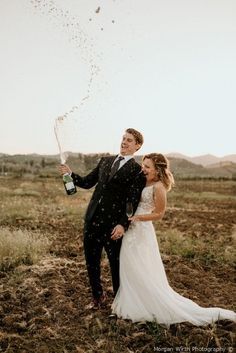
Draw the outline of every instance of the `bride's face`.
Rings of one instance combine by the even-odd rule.
[[[155,182],[157,178],[157,172],[154,166],[154,164],[152,160],[148,158],[145,158],[143,161],[142,166],[142,170],[147,180],[147,182]]]

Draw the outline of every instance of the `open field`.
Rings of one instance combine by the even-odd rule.
[[[32,353],[133,352],[145,352],[164,351],[174,347],[173,353],[178,349],[197,348],[207,351],[228,352],[233,345],[235,324],[227,321],[220,321],[216,325],[203,328],[186,323],[175,325],[168,330],[153,323],[145,323],[133,324],[129,321],[109,319],[109,306],[100,311],[94,312],[86,308],[90,301],[90,293],[84,261],[82,239],[83,215],[92,191],[79,190],[75,196],[66,196],[61,179],[41,178],[26,179],[2,177],[0,185],[0,352],[17,353]],[[167,211],[163,221],[155,223],[159,244],[169,281],[172,287],[181,294],[192,299],[202,306],[219,306],[229,309],[236,309],[233,299],[236,291],[234,264],[235,260],[236,227],[236,182],[207,180],[187,181],[178,180],[175,189],[169,193]],[[104,256],[103,261],[103,281],[111,304],[112,300],[111,284],[108,263]],[[27,254],[20,253],[16,255],[13,249],[11,234],[24,240]],[[34,240],[28,248],[29,234]],[[10,246],[5,240],[7,236]]]

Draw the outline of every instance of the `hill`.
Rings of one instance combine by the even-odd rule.
[[[46,177],[60,177],[57,168],[60,163],[59,155],[40,155],[36,154],[22,155],[8,155],[0,154],[0,174],[3,175],[7,174],[20,177],[24,175]],[[182,178],[186,179],[191,178],[219,178],[236,179],[236,163],[223,161],[212,164],[205,167],[201,164],[197,164],[183,158],[169,157],[172,172],[176,178]],[[110,154],[92,154],[70,153],[67,162],[71,167],[74,170],[84,175],[93,169],[96,165],[101,157]],[[135,157],[137,162],[141,163],[142,157],[141,155]]]
[[[236,163],[225,161],[227,162],[222,161],[221,162],[214,164],[209,165],[206,169],[213,174],[219,176],[226,177],[228,176],[229,178],[233,177],[233,180],[236,176]]]
[[[171,153],[167,154],[167,157],[177,158],[180,159],[184,159],[191,162],[195,164],[199,164],[205,167],[207,167],[213,164],[215,164],[226,161],[236,163],[236,154],[227,155],[222,157],[218,157],[210,154],[203,155],[192,157],[187,156],[179,153]]]

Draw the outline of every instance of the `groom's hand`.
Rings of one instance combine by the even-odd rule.
[[[116,240],[122,237],[125,231],[124,227],[123,226],[118,224],[119,225],[115,226],[111,234],[112,235],[111,238],[112,240]]]
[[[67,173],[71,174],[72,172],[69,166],[65,164],[61,164],[58,168],[59,171],[62,175]]]

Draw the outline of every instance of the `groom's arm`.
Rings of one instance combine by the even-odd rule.
[[[75,185],[85,189],[87,189],[91,188],[96,185],[97,181],[98,183],[100,164],[101,166],[102,157],[98,164],[87,176],[83,176],[83,177],[78,174],[73,172],[69,166],[65,164],[60,165],[58,168],[61,174],[62,175],[66,173],[70,174],[73,179],[73,181]]]
[[[146,183],[146,179],[144,175],[140,172],[136,177],[134,181],[130,187],[127,196],[127,202],[131,202],[133,206],[133,212],[134,214],[138,206],[141,196],[142,191]],[[116,240],[122,237],[124,233],[128,228],[130,223],[131,223],[128,219],[127,215],[124,213],[122,217],[120,219],[118,223],[114,228],[111,234],[111,238],[112,240]]]
[[[133,213],[135,213],[137,209],[138,205],[140,201],[142,191],[146,184],[146,178],[143,173],[142,170],[136,177],[130,188],[127,198],[127,202],[131,202],[133,207]]]
[[[127,202],[131,202],[133,207],[133,214],[134,214],[138,206],[141,196],[141,194],[146,182],[146,179],[142,172],[140,172],[135,178],[128,191],[126,200]],[[129,226],[130,222],[128,219],[127,215],[124,213],[120,219],[120,221],[118,223],[123,226],[125,230],[127,230]]]
[[[96,185],[98,181],[99,171],[101,160],[100,161],[96,167],[87,175],[83,177],[73,172],[71,174],[71,178],[72,176],[75,185],[82,188],[87,189],[89,189]]]

